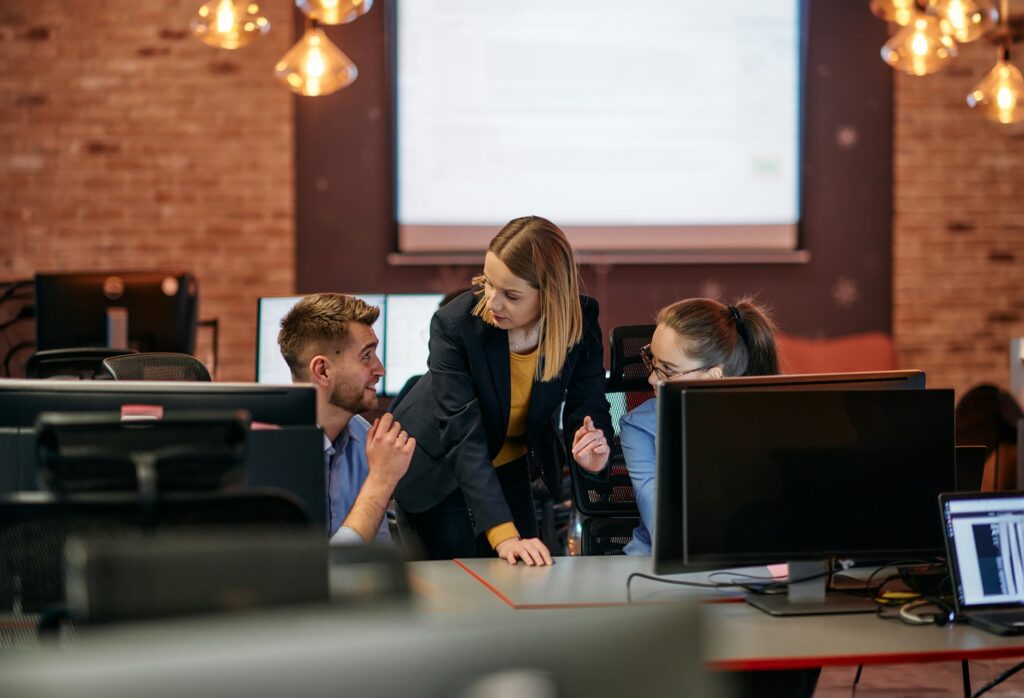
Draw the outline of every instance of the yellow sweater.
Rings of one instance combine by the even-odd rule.
[[[517,460],[527,453],[527,441],[526,436],[527,420],[539,353],[539,347],[529,354],[517,354],[510,351],[510,369],[511,387],[510,410],[506,438],[502,448],[493,461],[493,466],[497,468]],[[486,533],[489,542],[493,548],[505,540],[520,536],[513,522],[507,522],[489,529]]]

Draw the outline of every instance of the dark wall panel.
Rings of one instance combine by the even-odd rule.
[[[886,25],[869,14],[867,3],[857,0],[809,0],[808,60],[805,95],[804,206],[801,237],[812,259],[804,264],[740,264],[583,267],[584,285],[602,302],[604,327],[649,321],[659,307],[684,296],[709,295],[728,300],[752,292],[773,306],[782,329],[808,336],[831,336],[867,330],[891,330],[892,115],[891,72],[877,54],[887,37]],[[370,13],[350,25],[329,29],[330,37],[359,65],[360,77],[350,88],[321,98],[297,98],[297,291],[340,290],[393,292],[448,291],[465,285],[478,267],[390,267],[386,256],[397,247],[393,211],[392,91],[389,38],[391,0],[380,0]]]

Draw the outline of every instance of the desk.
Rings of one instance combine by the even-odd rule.
[[[499,559],[476,559],[454,560],[454,564],[476,580],[509,607],[517,610],[617,606],[627,604],[626,581],[631,573],[652,574],[649,557],[610,556],[606,557],[557,557],[553,566],[530,567],[520,564],[514,567]],[[669,585],[639,578],[631,584],[633,602],[662,602],[682,600],[719,601],[741,601],[741,595],[736,591]],[[666,577],[670,579],[707,583],[709,573],[691,573]],[[768,574],[764,567],[744,569],[746,573],[764,576]]]
[[[451,561],[425,561],[412,563],[408,567],[409,580],[414,597],[414,606],[417,611],[432,613],[437,612],[473,613],[505,608],[487,587],[465,572]]]
[[[963,624],[944,627],[910,626],[865,614],[774,618],[743,603],[704,603],[703,614],[706,636],[705,659],[712,668],[723,670],[777,670],[829,666],[970,660],[1024,657],[1024,637],[1000,637]],[[505,608],[508,613],[524,610],[590,608],[626,605],[625,580],[631,572],[649,572],[650,558],[610,557],[562,557],[552,567],[511,566],[499,559],[477,559],[435,563],[412,563],[410,569],[414,579],[420,575],[442,590],[440,597],[429,597],[422,602],[441,608],[452,602],[461,610]],[[682,600],[715,601],[738,601],[740,597],[706,589],[663,585],[639,578],[633,582],[633,600],[645,605]],[[706,580],[707,574],[674,575],[673,579]],[[469,579],[487,592],[483,596],[465,586]]]
[[[797,669],[809,667],[970,660],[1016,657],[1024,657],[1024,638],[997,636],[964,624],[945,626],[913,626],[878,618],[870,613],[826,616],[773,617],[745,604],[709,604],[704,608],[707,630],[706,657],[713,668],[727,670]]]

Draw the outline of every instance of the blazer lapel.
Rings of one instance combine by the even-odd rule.
[[[545,382],[535,381],[533,385],[527,423],[528,433],[535,433],[551,420],[551,416],[557,409],[565,389],[564,370],[562,375],[551,381]]]
[[[488,325],[485,335],[485,352],[491,375],[502,421],[500,427],[501,440],[503,441],[507,432],[511,397],[509,348],[506,332]]]

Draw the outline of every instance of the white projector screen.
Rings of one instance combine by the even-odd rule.
[[[800,0],[734,0],[723,4],[692,0],[579,0],[498,2],[494,0],[399,0],[396,17],[397,211],[400,252],[479,251],[509,219],[528,214],[543,215],[561,226],[580,250],[795,249],[800,189]]]

